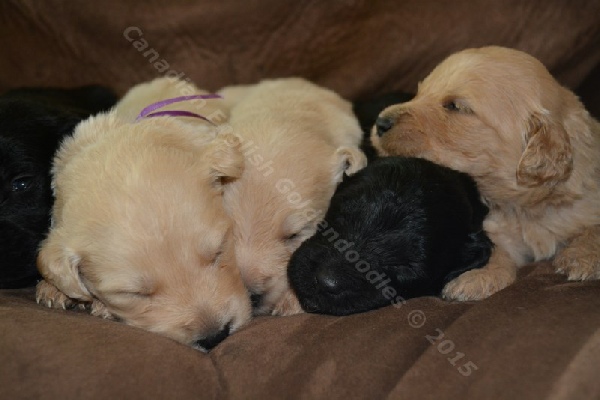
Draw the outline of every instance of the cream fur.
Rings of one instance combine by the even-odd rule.
[[[264,295],[260,312],[286,315],[301,312],[300,306],[288,286],[286,272],[290,256],[303,240],[315,233],[317,224],[323,216],[334,190],[344,173],[351,174],[366,165],[366,158],[358,148],[362,133],[349,103],[330,91],[298,78],[264,81],[254,86],[224,88],[221,92],[227,102],[233,105],[230,122],[233,132],[238,138],[238,145],[246,159],[246,167],[241,179],[225,188],[225,205],[234,222],[234,237],[236,258],[245,284],[251,292]]]
[[[227,134],[217,134],[216,129],[203,122],[190,122],[183,118],[157,117],[134,122],[125,116],[139,113],[138,109],[164,96],[164,80],[157,80],[133,89],[112,112],[92,118],[80,124],[72,137],[64,142],[55,158],[53,173],[53,186],[56,198],[51,231],[39,250],[38,266],[45,280],[38,285],[38,301],[53,307],[65,307],[75,302],[92,303],[92,313],[105,317],[116,317],[131,325],[162,334],[183,343],[190,345],[221,330],[229,322],[233,331],[251,319],[250,301],[235,262],[230,220],[222,206],[223,183],[241,177],[244,161],[240,152],[227,144]],[[158,92],[151,92],[155,84]]]

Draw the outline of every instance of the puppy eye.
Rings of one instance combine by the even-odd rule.
[[[215,264],[219,261],[220,258],[223,253],[223,248],[219,249],[213,258],[213,259],[212,263]]]
[[[455,101],[453,100],[451,101],[446,101],[443,105],[443,107],[447,110],[453,112],[462,110],[459,104]]]
[[[460,100],[454,99],[444,101],[443,106],[448,112],[466,114],[473,114],[473,111],[465,101],[458,99]]]
[[[21,192],[30,189],[33,183],[33,176],[20,176],[12,180],[11,185],[11,191],[16,192]]]
[[[150,297],[150,295],[149,293],[141,292],[130,292],[129,295],[140,298],[146,298]]]
[[[297,226],[290,226],[290,231],[286,229],[284,231],[290,232],[281,238],[287,245],[295,246],[313,233],[316,229],[313,222],[309,222],[300,228]],[[296,229],[291,232],[291,229]]]
[[[227,235],[224,235],[221,240],[219,246],[216,250],[212,257],[212,259],[208,259],[208,257],[204,260],[210,260],[210,264],[216,266],[219,262],[220,259],[223,254],[225,249],[228,242],[228,238]]]
[[[149,298],[151,294],[144,292],[140,292],[122,291],[119,291],[111,293],[118,298],[125,300],[127,298]]]
[[[300,232],[296,232],[296,233],[291,234],[285,237],[284,239],[289,242],[294,241],[299,238],[300,234]]]

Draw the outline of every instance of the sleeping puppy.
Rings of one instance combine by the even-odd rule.
[[[300,243],[315,232],[317,223],[323,217],[335,188],[345,174],[352,174],[366,165],[366,158],[358,147],[361,140],[361,130],[352,112],[351,105],[336,94],[299,78],[266,80],[254,86],[224,88],[221,93],[226,103],[232,104],[230,125],[237,140],[236,144],[246,156],[246,167],[240,179],[225,188],[224,204],[234,222],[233,233],[236,258],[245,284],[253,295],[257,314],[288,315],[302,311],[288,285],[286,271],[290,256]]]
[[[132,122],[126,110],[134,104],[150,104],[163,96],[176,97],[182,93],[175,87],[168,91],[168,82],[160,79],[132,89],[112,112],[83,121],[76,129],[74,135],[63,143],[54,160],[53,186],[56,199],[52,215],[52,228],[40,251],[37,263],[44,279],[37,287],[37,301],[54,308],[90,303],[92,314],[121,320],[130,325],[161,334],[204,351],[212,348],[250,319],[251,314],[250,299],[236,266],[232,246],[231,223],[222,205],[222,192],[227,183],[241,176],[244,160],[238,149],[228,145],[225,135],[218,135],[214,127],[198,119],[169,116],[151,117]]]
[[[0,289],[33,286],[39,278],[35,263],[38,246],[49,226],[49,215],[52,204],[52,196],[50,186],[50,167],[52,156],[62,138],[72,133],[76,124],[91,115],[110,108],[117,100],[116,96],[107,88],[99,86],[86,86],[72,89],[34,88],[13,89],[0,96]]]
[[[377,121],[372,137],[375,145],[383,155],[393,154],[422,157],[472,175],[491,209],[484,226],[496,247],[488,265],[484,268],[467,272],[446,286],[443,293],[447,298],[464,300],[485,298],[515,281],[517,267],[532,261],[551,259],[558,272],[567,274],[570,280],[600,279],[600,125],[588,113],[574,94],[557,83],[541,63],[526,53],[501,47],[486,47],[462,51],[447,58],[420,84],[417,96],[410,102],[386,109]]]
[[[419,158],[385,157],[375,161],[340,184],[332,198],[330,207],[316,234],[302,243],[290,260],[288,271],[289,282],[298,297],[303,309],[309,312],[344,315],[362,312],[392,304],[401,305],[404,299],[420,296],[439,295],[444,285],[464,272],[481,267],[487,263],[492,250],[491,242],[483,230],[483,220],[489,210],[481,201],[474,181],[467,175]]]

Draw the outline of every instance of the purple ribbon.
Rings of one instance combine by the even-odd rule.
[[[223,98],[217,94],[209,94],[207,95],[193,95],[177,97],[156,102],[144,108],[140,113],[136,119],[136,122],[144,118],[161,116],[188,117],[198,118],[206,121],[214,125],[214,123],[205,117],[201,115],[189,111],[177,110],[154,111],[171,104],[190,100],[201,99],[210,99]]]

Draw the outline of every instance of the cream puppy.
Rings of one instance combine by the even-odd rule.
[[[164,96],[181,95],[177,90],[170,91],[166,80],[158,80],[133,89],[112,112],[87,120],[78,126],[72,138],[65,141],[56,155],[53,170],[53,187],[56,198],[49,235],[42,244],[38,259],[38,267],[45,280],[38,285],[37,301],[52,307],[65,307],[78,303],[92,304],[92,314],[121,319],[128,324],[164,335],[185,344],[201,349],[210,349],[251,318],[250,300],[234,260],[231,222],[223,207],[222,194],[227,183],[241,177],[244,161],[240,150],[228,145],[227,134],[217,134],[214,127],[200,120],[176,117],[145,118],[135,123],[133,116],[142,107]]]
[[[358,123],[352,112],[351,105],[336,94],[302,79],[290,78],[264,81],[254,86],[230,87],[221,91],[225,102],[232,105],[230,125],[237,140],[236,144],[246,157],[246,167],[241,178],[225,188],[224,203],[234,223],[233,231],[236,259],[245,284],[259,300],[256,310],[257,314],[272,313],[278,315],[287,315],[301,312],[300,306],[288,286],[286,271],[291,254],[304,240],[316,232],[317,223],[322,219],[334,190],[345,174],[352,174],[366,165],[366,158],[358,148],[362,134]]]
[[[600,279],[600,124],[592,118],[574,94],[559,84],[539,61],[523,52],[498,46],[465,50],[452,55],[435,68],[419,87],[417,95],[412,101],[387,108],[380,115],[372,136],[375,147],[383,154],[419,156],[470,174],[474,177],[491,210],[484,226],[496,247],[488,265],[484,268],[467,272],[448,284],[444,290],[446,298],[465,300],[485,298],[515,281],[517,267],[533,261],[552,259],[557,271],[567,274],[570,280]]]

